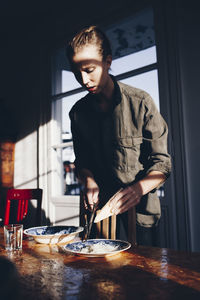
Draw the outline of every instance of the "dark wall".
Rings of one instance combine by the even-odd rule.
[[[169,126],[169,146],[173,164],[173,169],[171,177],[172,183],[169,191],[173,197],[172,202],[172,214],[174,213],[173,231],[178,249],[184,249],[196,251],[200,251],[200,242],[199,237],[200,231],[199,212],[200,208],[198,183],[200,162],[199,153],[200,145],[198,127],[199,129],[198,118],[200,107],[198,94],[200,61],[199,57],[200,49],[200,40],[199,36],[200,20],[198,16],[198,12],[197,1],[192,1],[171,0],[167,1],[155,1],[156,21],[157,43],[159,69],[160,95],[162,98],[162,110]]]
[[[17,138],[21,137],[21,134],[25,135],[33,131],[37,126],[39,102],[40,100],[40,73],[38,72],[40,69],[40,54],[38,45],[34,44],[29,41],[19,40],[9,40],[1,42],[2,46],[0,52],[0,62],[1,66],[0,75],[1,87],[0,96],[3,100],[5,107],[4,117],[7,121],[4,124],[5,136],[9,128],[8,134],[11,134],[11,129],[16,137]]]
[[[200,225],[199,216],[200,206],[199,187],[200,151],[200,144],[199,131],[200,127],[199,122],[200,102],[199,95],[200,71],[200,59],[199,55],[200,51],[200,37],[199,33],[200,25],[199,11],[196,2],[194,1],[187,3],[178,1],[177,11],[178,23],[178,41],[180,64],[181,95],[182,100],[183,116],[184,122],[185,144],[186,166],[187,187],[188,193],[188,206],[190,223],[191,247],[196,251],[200,251]]]

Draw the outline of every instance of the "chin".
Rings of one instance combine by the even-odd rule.
[[[99,94],[99,93],[98,89],[97,89],[93,91],[89,91],[89,93],[94,94]]]

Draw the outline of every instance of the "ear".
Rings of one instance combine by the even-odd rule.
[[[111,66],[112,60],[112,55],[108,55],[106,58],[106,63],[108,67],[108,70]]]

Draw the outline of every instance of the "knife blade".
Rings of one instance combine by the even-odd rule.
[[[123,188],[120,188],[107,202],[103,207],[102,209],[97,211],[97,214],[94,220],[94,223],[97,223],[103,220],[104,219],[109,217],[113,215],[113,212],[111,212],[110,203],[110,202],[117,194],[123,190]]]

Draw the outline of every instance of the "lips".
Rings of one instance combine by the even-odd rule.
[[[92,92],[96,90],[96,89],[95,85],[94,87],[87,87],[87,90],[90,92]]]

